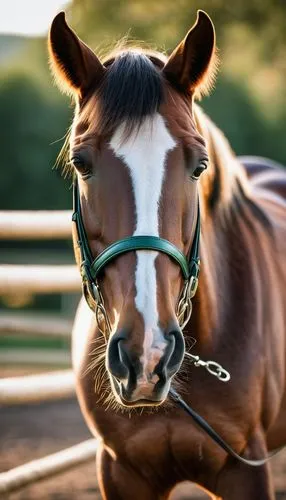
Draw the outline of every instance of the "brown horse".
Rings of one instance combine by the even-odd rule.
[[[240,161],[234,154],[224,136],[194,102],[196,96],[205,92],[212,82],[216,65],[214,28],[208,16],[200,10],[196,23],[170,57],[134,48],[121,49],[101,62],[67,25],[63,12],[56,17],[51,27],[49,43],[52,67],[60,85],[75,97],[75,114],[69,142],[70,160],[76,181],[85,236],[91,257],[95,258],[111,244],[127,237],[145,235],[169,241],[186,256],[190,254],[197,225],[199,199],[201,218],[200,258],[201,262],[200,284],[194,300],[192,318],[182,331],[177,312],[177,305],[183,284],[183,275],[177,262],[163,252],[139,249],[123,253],[106,265],[98,278],[99,289],[88,290],[89,281],[84,280],[85,292],[91,307],[104,299],[104,307],[96,317],[83,300],[77,312],[73,336],[73,362],[77,383],[77,392],[82,411],[90,430],[101,441],[96,464],[102,497],[109,500],[138,500],[167,499],[176,484],[186,480],[196,483],[213,497],[228,500],[267,500],[275,499],[268,464],[253,469],[233,459],[168,398],[169,386],[177,387],[186,400],[212,425],[237,452],[251,458],[262,458],[270,450],[286,443],[285,351],[286,279],[285,253],[286,241],[285,208],[286,174],[269,161],[251,158]],[[231,372],[231,380],[225,384],[190,362],[185,354],[195,338],[195,353],[205,359],[215,360]],[[84,269],[82,244],[74,226],[74,247],[79,268]],[[105,339],[100,330],[110,332]]]

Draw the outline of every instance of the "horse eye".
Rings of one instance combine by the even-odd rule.
[[[86,170],[86,165],[84,161],[81,157],[77,156],[71,158],[70,162],[77,170],[81,172]]]
[[[198,180],[201,174],[206,170],[207,166],[207,160],[202,160],[199,165],[194,171],[191,177],[194,180]]]
[[[70,159],[72,160],[70,162],[74,167],[80,174],[83,179],[86,179],[92,175],[92,171],[90,167],[81,157],[77,156],[74,157]]]

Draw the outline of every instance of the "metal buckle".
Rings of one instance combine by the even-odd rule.
[[[186,325],[191,317],[192,311],[192,304],[191,300],[196,293],[198,285],[198,278],[196,275],[192,275],[189,280],[186,280],[179,299],[176,312],[179,323],[182,330]]]
[[[88,265],[87,265],[85,261],[81,264],[80,270],[82,279],[82,282],[83,294],[88,305],[92,311],[95,311],[97,305],[100,300],[100,294],[99,290],[97,286],[94,282],[90,274]]]
[[[83,281],[91,282],[92,280],[89,270],[89,266],[87,265],[86,261],[84,261],[81,263],[80,270],[81,276]]]
[[[185,283],[182,293],[180,301],[183,300],[187,300],[187,301],[193,298],[196,293],[198,286],[198,277],[194,275],[192,275]]]
[[[88,279],[86,275],[84,275],[83,284],[83,294],[86,301],[91,310],[95,313],[98,328],[107,341],[107,333],[111,331],[111,325],[104,305],[104,301],[99,288],[98,284],[93,281]]]
[[[99,303],[100,301],[100,292],[98,286],[99,285],[96,285],[92,280],[91,284],[91,288],[93,293],[93,297],[96,303]]]
[[[89,281],[85,280],[82,283],[82,287],[83,295],[90,309],[94,312],[95,312],[96,306],[96,304],[93,298],[93,294],[91,292]]]
[[[190,294],[190,282],[188,279],[185,283],[181,293],[181,295],[178,302],[176,310],[176,313],[181,330],[185,327],[189,320],[191,316],[192,312],[192,304]]]
[[[191,276],[189,283],[188,290],[188,296],[191,300],[195,295],[198,287],[198,277],[196,276]]]

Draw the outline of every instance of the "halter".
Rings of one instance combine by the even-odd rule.
[[[169,241],[156,236],[131,236],[127,238],[119,240],[109,246],[94,259],[92,256],[83,222],[81,209],[79,187],[76,179],[73,188],[73,211],[72,220],[75,224],[77,243],[80,250],[81,260],[80,269],[82,281],[83,294],[87,303],[91,310],[95,312],[99,329],[106,337],[111,331],[111,326],[104,303],[104,299],[100,289],[98,280],[102,271],[109,263],[120,255],[131,251],[146,250],[156,251],[166,254],[176,262],[180,266],[185,282],[176,309],[176,314],[180,327],[183,328],[189,320],[192,312],[192,305],[191,301],[197,290],[200,265],[199,252],[200,226],[200,218],[199,203],[198,207],[196,227],[189,259],[174,245]]]

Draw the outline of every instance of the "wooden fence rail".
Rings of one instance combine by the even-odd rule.
[[[0,314],[0,334],[16,334],[44,336],[62,338],[70,338],[72,329],[73,321],[59,317],[49,317],[42,315],[26,315]]]
[[[4,240],[33,239],[66,239],[71,237],[71,211],[0,211],[0,239]]]
[[[0,404],[23,404],[51,400],[61,399],[73,396],[75,392],[75,382],[74,375],[72,370],[63,370],[61,371],[49,372],[41,374],[21,376],[17,377],[5,378],[0,379]]]
[[[95,458],[98,445],[97,439],[90,439],[79,444],[40,459],[35,460],[0,474],[0,494],[1,498],[6,494],[8,499],[8,494],[19,490],[28,485],[64,472],[72,468],[80,465]]]
[[[4,295],[8,294],[25,293],[35,293],[42,294],[68,292],[75,292],[80,290],[81,286],[81,280],[79,271],[75,265],[6,265],[0,265],[0,294]]]

